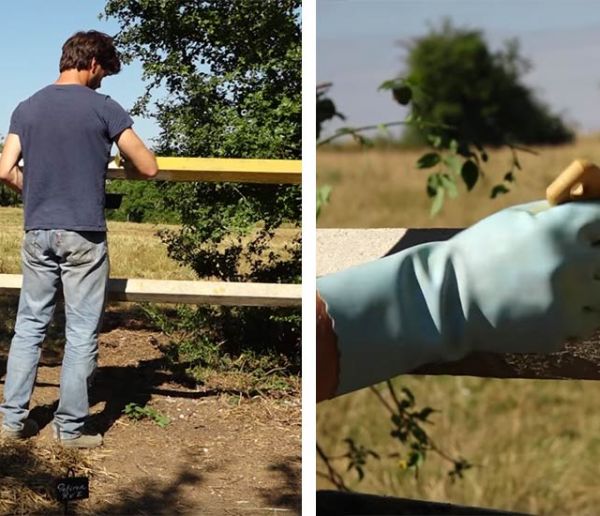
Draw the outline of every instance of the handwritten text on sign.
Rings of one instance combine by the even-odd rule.
[[[62,502],[89,498],[89,485],[87,477],[69,477],[67,478],[59,479],[56,484],[56,494],[57,500]]]

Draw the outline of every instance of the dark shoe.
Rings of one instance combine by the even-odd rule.
[[[76,448],[87,449],[99,447],[103,444],[103,438],[101,434],[82,434],[77,437],[68,439],[62,438],[58,439],[64,448]]]
[[[36,421],[29,418],[23,419],[23,427],[18,430],[14,430],[9,428],[5,426],[2,427],[1,435],[7,439],[20,440],[26,439],[35,435],[39,432],[39,427]]]

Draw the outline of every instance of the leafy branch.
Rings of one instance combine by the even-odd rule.
[[[431,200],[430,216],[434,217],[441,211],[447,198],[454,199],[458,196],[458,183],[463,182],[468,192],[472,190],[480,178],[484,177],[484,163],[488,162],[489,154],[481,143],[466,135],[462,135],[456,126],[427,120],[412,113],[420,110],[415,108],[416,98],[431,100],[418,86],[403,78],[384,81],[380,86],[379,90],[390,90],[395,101],[403,105],[413,104],[413,109],[403,121],[395,121],[357,127],[342,127],[326,138],[318,141],[317,146],[322,146],[342,137],[350,136],[359,144],[368,147],[374,145],[373,140],[362,133],[376,129],[385,130],[390,127],[401,126],[413,127],[424,135],[428,150],[418,158],[415,164],[416,168],[424,170],[435,169],[430,172],[426,180],[426,193]],[[533,150],[510,141],[504,136],[502,144],[511,150],[511,163],[501,182],[492,186],[490,193],[492,199],[509,192],[512,185],[516,180],[516,172],[522,168],[516,151],[538,155]],[[331,86],[331,82],[317,86],[317,134],[319,139],[323,122],[336,117],[346,120],[337,110],[332,100],[324,96]],[[325,186],[323,191],[318,190],[317,211],[318,216],[330,197],[331,190],[330,186]],[[326,112],[321,106],[327,106]]]
[[[340,490],[351,491],[344,480],[344,476],[334,466],[333,462],[345,462],[345,473],[355,471],[359,482],[363,480],[368,460],[394,459],[396,466],[402,470],[412,470],[418,479],[419,469],[431,452],[453,465],[447,474],[453,483],[456,479],[462,479],[465,471],[473,467],[469,461],[463,458],[454,458],[440,448],[431,438],[424,427],[424,424],[432,424],[429,418],[433,414],[438,411],[430,407],[417,408],[414,394],[405,386],[401,390],[403,396],[399,397],[391,382],[387,380],[386,385],[390,400],[374,387],[370,387],[371,391],[390,414],[391,429],[390,436],[397,440],[401,451],[386,454],[382,454],[361,444],[350,438],[343,439],[348,451],[340,455],[328,456],[317,442],[317,452],[327,471],[317,471],[317,475],[328,480]]]

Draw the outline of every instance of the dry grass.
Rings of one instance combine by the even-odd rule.
[[[97,452],[81,452],[77,450],[68,450],[57,444],[39,446],[32,442],[17,442],[5,440],[0,442],[0,470],[2,474],[0,478],[0,514],[57,514],[58,503],[54,501],[55,497],[54,489],[55,483],[58,479],[66,477],[68,471],[71,467],[77,476],[89,476],[93,478],[103,474],[97,467],[95,472],[91,465],[91,459]]]
[[[442,411],[433,415],[434,425],[429,427],[430,434],[440,448],[455,457],[462,456],[478,466],[465,473],[465,479],[452,483],[447,476],[450,464],[433,455],[426,461],[418,480],[393,460],[371,461],[365,469],[365,479],[360,483],[351,475],[345,475],[351,487],[359,491],[506,509],[539,514],[597,514],[600,503],[600,492],[597,488],[600,453],[600,412],[600,394],[595,382],[499,380],[452,377],[406,377],[394,381],[412,388],[420,407],[431,406]],[[548,183],[575,158],[582,157],[600,163],[599,136],[581,138],[575,145],[540,149],[540,156],[520,155],[523,167],[513,192],[492,202],[487,198],[490,187],[505,170],[509,155],[502,151],[492,151],[485,181],[474,193],[463,195],[447,204],[439,218],[430,219],[428,201],[424,193],[424,172],[414,170],[413,165],[420,152],[370,151],[347,153],[321,150],[317,156],[319,183],[334,186],[332,203],[324,209],[319,225],[323,227],[422,227],[465,226],[504,206],[541,198]],[[343,439],[348,436],[379,451],[397,452],[386,410],[367,389],[320,405],[317,410],[317,439],[330,456],[346,452]],[[332,488],[327,481],[318,478],[318,488]],[[346,463],[338,463],[340,472],[344,472]]]
[[[177,262],[168,257],[166,247],[157,235],[158,231],[164,229],[174,229],[178,226],[159,224],[143,224],[108,221],[108,237],[111,268],[111,278],[138,278],[180,280],[193,280],[198,278],[190,267],[182,266]],[[3,207],[0,211],[0,225],[3,229],[0,233],[0,273],[20,274],[20,247],[23,234],[23,214],[21,208]],[[282,252],[285,244],[291,242],[299,232],[297,228],[283,227],[278,229],[271,243],[271,249]],[[244,270],[243,263],[240,270]]]
[[[489,161],[484,168],[485,176],[469,194],[463,187],[458,198],[447,202],[441,214],[432,220],[429,215],[430,201],[425,193],[425,182],[428,172],[416,169],[415,162],[423,151],[411,150],[384,149],[343,151],[328,149],[317,152],[317,181],[319,185],[328,184],[333,187],[331,202],[322,211],[318,227],[460,227],[470,225],[484,216],[509,205],[543,198],[548,184],[567,166],[576,158],[585,158],[600,164],[600,135],[582,137],[573,145],[532,148],[539,154],[517,153],[523,169],[516,174],[517,181],[511,193],[492,200],[488,198],[491,188],[500,181],[510,165],[511,156],[509,150],[491,150]]]
[[[157,230],[173,226],[149,224],[139,224],[110,221],[108,225],[108,236],[111,265],[111,277],[130,277],[160,279],[181,279],[188,280],[195,279],[195,274],[191,269],[181,266],[167,256],[166,248],[156,235]],[[2,228],[0,235],[0,273],[7,273],[16,274],[20,273],[20,247],[23,234],[23,218],[22,209],[18,208],[5,207],[0,209],[0,224]]]
[[[597,409],[599,401],[597,386],[593,382],[571,381],[549,381],[497,380],[453,377],[439,378],[404,377],[395,381],[411,388],[421,406],[429,405],[442,411],[431,418],[435,424],[427,429],[440,448],[455,457],[463,456],[477,466],[465,473],[465,478],[452,483],[446,474],[451,465],[432,454],[426,461],[417,481],[410,472],[401,469],[393,459],[370,462],[365,478],[360,484],[352,476],[351,487],[359,491],[520,511],[537,514],[595,514],[600,501],[600,492],[597,488],[597,465],[600,458],[599,415]],[[333,455],[345,452],[341,439],[350,436],[380,452],[401,452],[389,434],[391,429],[386,411],[369,391],[365,390],[321,405],[318,411],[317,433],[320,444]],[[326,480],[318,479],[319,488],[332,487]]]

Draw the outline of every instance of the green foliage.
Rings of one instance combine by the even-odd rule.
[[[432,201],[430,212],[432,218],[441,211],[447,197],[452,199],[458,196],[457,184],[462,181],[468,192],[472,190],[478,181],[484,174],[483,165],[488,162],[488,154],[478,138],[472,137],[467,130],[432,120],[426,116],[414,113],[417,109],[416,99],[418,95],[411,95],[413,111],[407,115],[405,122],[410,130],[406,133],[411,141],[419,141],[423,138],[430,149],[417,160],[416,165],[417,169],[432,169],[426,181],[426,192]],[[504,135],[506,146],[510,148],[512,155],[511,167],[505,175],[502,183],[493,186],[490,194],[491,198],[510,192],[510,186],[515,180],[515,171],[521,169],[516,150],[536,154],[532,150],[510,142],[508,135]],[[414,79],[403,79],[399,78],[381,83],[380,89],[396,90],[399,86],[418,91],[422,88],[414,83]]]
[[[180,222],[178,212],[171,207],[170,199],[178,195],[183,186],[179,184],[155,181],[107,181],[107,192],[124,194],[120,208],[107,211],[107,217],[111,220],[134,222],[161,223],[176,223]]]
[[[292,377],[300,373],[300,350],[297,344],[300,339],[300,315],[293,309],[274,311],[263,308],[245,309],[243,318],[233,310],[222,313],[215,307],[213,315],[207,310],[197,310],[184,304],[168,312],[155,305],[146,305],[142,308],[153,325],[169,337],[169,343],[161,347],[169,367],[181,381],[209,384],[214,373],[238,378],[234,390],[247,394],[255,392],[293,392],[297,387]],[[262,342],[264,346],[257,346],[256,342]]]
[[[16,192],[5,185],[0,183],[0,206],[20,206],[22,203],[21,196]]]
[[[301,159],[301,36],[299,0],[280,0],[269,2],[258,0],[187,2],[172,0],[108,0],[103,15],[117,19],[121,30],[115,38],[125,60],[140,59],[147,84],[145,93],[136,104],[134,113],[155,117],[160,127],[156,150],[158,155],[282,159]],[[278,248],[272,242],[281,226],[299,228],[301,219],[301,195],[299,186],[208,183],[191,183],[167,188],[163,201],[165,209],[176,214],[182,225],[181,231],[161,233],[172,257],[191,266],[200,277],[237,281],[300,282],[300,236]],[[254,309],[198,308],[204,323],[213,329],[222,328],[220,321],[226,319],[255,319]],[[262,311],[263,335],[271,333],[278,310]],[[153,95],[160,86],[165,94],[155,101]],[[216,342],[225,337],[215,334]],[[252,342],[263,346],[262,340]],[[294,326],[296,319],[287,321]]]
[[[22,204],[21,196],[16,192],[4,184],[0,183],[0,206],[18,206]],[[0,144],[0,152],[2,151],[4,144],[2,141]],[[4,140],[4,138],[1,139]]]
[[[324,185],[324,186],[317,188],[316,213],[316,217],[318,218],[321,212],[322,208],[328,204],[331,195],[332,187],[329,185]]]
[[[452,467],[448,472],[448,476],[451,480],[462,479],[465,471],[472,468],[472,464],[464,458],[453,458],[437,446],[424,428],[424,424],[432,424],[429,417],[438,411],[430,407],[417,408],[415,397],[411,390],[405,387],[401,388],[402,396],[398,396],[392,384],[389,380],[386,384],[387,397],[375,387],[369,388],[389,413],[391,426],[390,436],[399,444],[397,451],[385,454],[375,451],[351,438],[344,439],[347,449],[346,453],[333,457],[327,455],[321,447],[317,444],[317,451],[320,458],[325,465],[327,472],[318,471],[319,476],[325,477],[340,490],[350,490],[343,476],[333,465],[333,461],[344,461],[346,465],[346,472],[356,471],[359,481],[363,480],[365,473],[365,468],[370,458],[378,460],[393,459],[398,469],[413,472],[416,479],[423,463],[427,458],[429,453],[434,453],[446,461],[451,463]]]
[[[330,83],[317,85],[316,102],[316,137],[319,141],[324,122],[328,121],[336,117],[345,120],[345,116],[337,111],[336,107],[332,99],[327,96],[326,95],[331,85]]]
[[[354,440],[350,438],[343,439],[348,446],[348,450],[345,456],[348,460],[347,471],[356,470],[360,482],[364,477],[364,467],[367,463],[369,457],[379,460],[380,456],[374,451],[360,444],[356,444]]]
[[[123,413],[132,420],[137,421],[148,419],[156,423],[161,428],[165,428],[170,424],[170,419],[152,407],[146,406],[141,406],[138,404],[132,402],[132,403],[127,404],[123,410]]]
[[[575,134],[562,122],[559,116],[551,114],[548,107],[534,96],[533,92],[520,81],[522,76],[531,66],[520,54],[518,40],[512,40],[505,43],[505,49],[495,52],[490,51],[482,33],[477,30],[455,28],[447,19],[437,28],[431,28],[429,34],[414,39],[408,46],[407,69],[401,90],[391,86],[395,99],[399,91],[403,92],[401,104],[407,104],[412,98],[411,111],[412,117],[424,119],[429,123],[447,127],[437,132],[449,138],[463,139],[494,146],[510,143],[533,144],[553,144],[571,142]],[[414,125],[408,132],[416,132],[423,143],[430,133]]]

